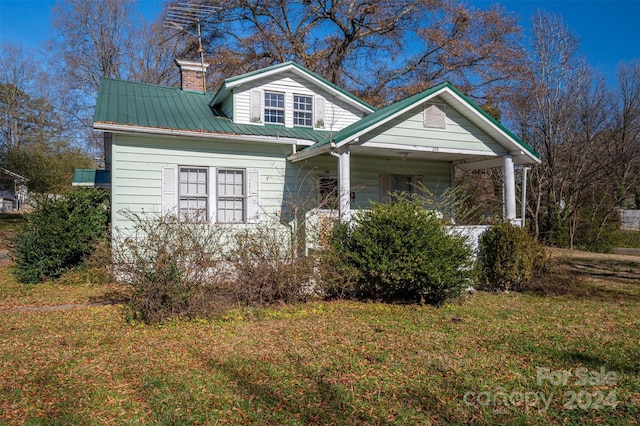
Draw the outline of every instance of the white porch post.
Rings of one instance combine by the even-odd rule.
[[[504,216],[505,220],[515,223],[516,217],[516,206],[515,183],[515,175],[512,155],[506,155],[504,158],[503,172],[504,202]]]
[[[525,225],[526,215],[527,207],[526,209],[527,203],[527,173],[529,169],[528,167],[523,167],[522,187],[521,212],[521,225],[524,229]]]
[[[349,146],[345,146],[338,154],[339,155],[338,166],[339,188],[339,216],[341,221],[346,222],[350,220],[350,151]]]

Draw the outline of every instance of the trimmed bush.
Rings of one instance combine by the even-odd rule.
[[[479,245],[480,251],[477,264],[477,279],[480,286],[485,289],[495,291],[522,290],[526,282],[532,278],[536,272],[542,270],[546,262],[544,250],[540,244],[523,229],[506,222],[504,222],[493,226],[481,236]]]
[[[472,281],[472,251],[462,238],[448,235],[434,212],[425,210],[423,203],[402,197],[392,204],[374,204],[370,210],[359,212],[350,225],[341,224],[335,227],[331,245],[333,258],[339,262],[345,279],[353,282],[356,296],[366,299],[440,304],[447,299],[459,296]]]
[[[16,236],[14,253],[17,263],[14,270],[18,280],[24,283],[37,283],[58,277],[68,270],[82,263],[94,250],[98,242],[105,238],[109,220],[109,193],[102,190],[81,188],[74,190],[60,198],[46,198],[39,200],[34,212],[27,214],[25,228]]]

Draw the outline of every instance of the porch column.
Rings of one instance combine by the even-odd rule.
[[[339,158],[338,163],[339,193],[339,215],[341,221],[346,222],[350,220],[350,164],[350,151],[349,146],[345,146],[338,154]]]
[[[506,155],[504,158],[503,172],[504,214],[505,220],[515,223],[516,217],[516,206],[515,183],[515,177],[513,159],[511,155]]]

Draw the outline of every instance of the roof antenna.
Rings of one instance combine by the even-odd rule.
[[[204,52],[201,37],[201,24],[204,23],[212,22],[212,15],[221,8],[213,6],[200,4],[192,4],[185,2],[180,2],[168,7],[167,15],[165,19],[165,27],[177,30],[177,33],[161,43],[161,44],[178,35],[189,34],[198,38],[198,51],[201,61],[203,85],[203,92],[206,92],[206,79],[204,59]]]

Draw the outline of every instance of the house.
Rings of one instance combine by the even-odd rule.
[[[93,128],[105,132],[106,168],[111,178],[113,227],[126,230],[128,223],[121,211],[173,214],[205,212],[207,222],[242,226],[270,221],[286,212],[294,193],[321,194],[337,188],[336,209],[341,220],[349,220],[352,211],[369,207],[371,202],[384,202],[393,191],[415,191],[420,184],[437,193],[454,184],[454,171],[502,167],[504,171],[505,218],[516,222],[516,203],[514,166],[539,163],[538,154],[447,82],[379,110],[293,61],[226,79],[216,93],[202,93],[202,67],[196,62],[176,61],[181,68],[182,88],[175,88],[104,78],[100,84]],[[314,177],[315,189],[308,186],[310,175]]]
[[[27,199],[27,183],[29,179],[3,168],[0,168],[0,212],[9,212],[22,210]]]

